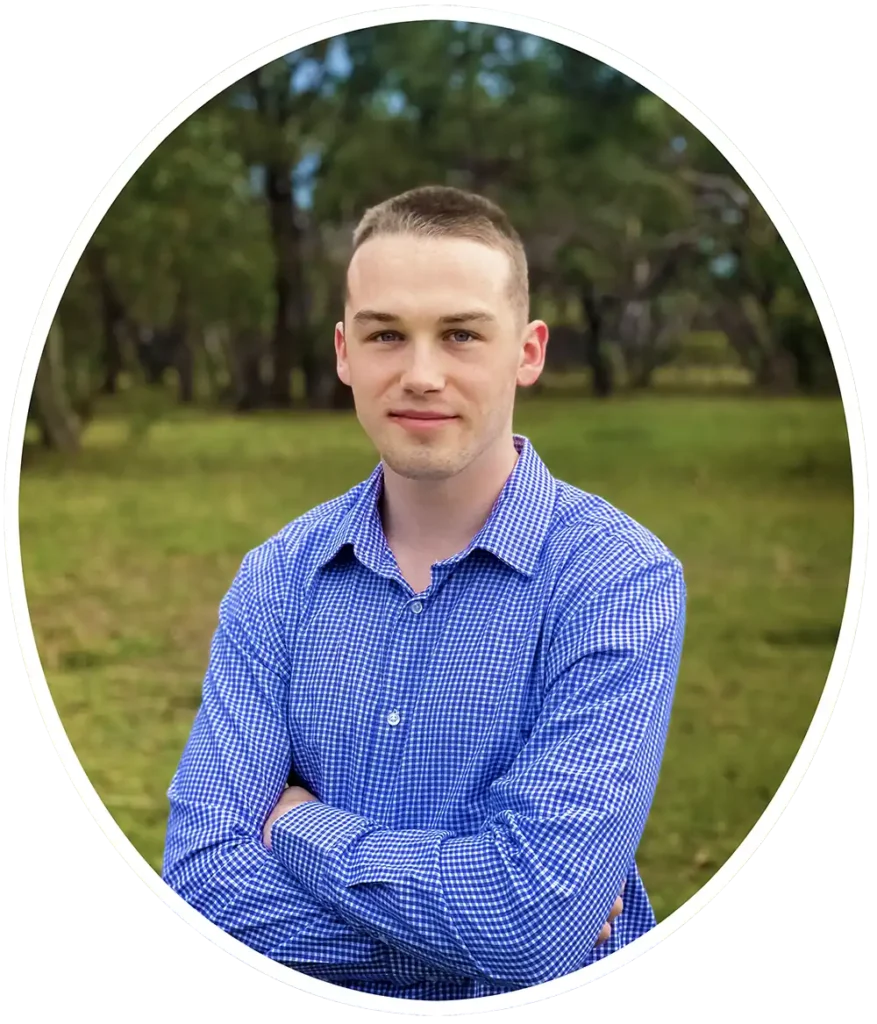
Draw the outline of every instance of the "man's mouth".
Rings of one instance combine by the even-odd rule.
[[[414,410],[394,410],[389,413],[389,417],[400,425],[412,429],[429,429],[446,424],[457,418],[455,414],[434,411]]]
[[[391,416],[399,418],[427,420],[435,420],[455,418],[453,414],[433,411],[411,410],[397,410],[390,413]]]

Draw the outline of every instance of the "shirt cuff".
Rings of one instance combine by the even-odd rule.
[[[344,881],[339,876],[341,856],[357,838],[373,830],[376,826],[366,818],[316,801],[308,801],[289,810],[273,823],[271,835],[271,849],[290,874],[319,902],[336,904],[335,894]]]

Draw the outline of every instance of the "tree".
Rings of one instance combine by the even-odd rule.
[[[67,395],[63,351],[63,337],[57,318],[50,327],[37,372],[32,403],[34,417],[40,428],[43,443],[48,447],[64,452],[73,452],[78,449],[80,440],[80,422]]]
[[[263,328],[269,308],[271,245],[247,166],[230,143],[233,127],[220,109],[207,106],[188,119],[155,150],[127,184],[89,242],[83,264],[101,298],[105,341],[105,378],[116,379],[127,347],[129,368],[136,358],[149,379],[159,384],[168,369],[177,376],[181,399],[194,397],[196,361],[204,356],[200,346],[205,332],[218,323],[242,330]]]
[[[295,375],[300,374],[309,406],[350,407],[352,395],[336,378],[330,335],[343,299],[343,279],[354,224],[367,207],[398,191],[429,182],[456,185],[488,194],[506,208],[528,248],[534,311],[545,308],[567,332],[567,356],[577,347],[597,395],[610,396],[622,379],[635,388],[649,386],[655,369],[679,352],[682,338],[694,322],[720,327],[761,386],[817,388],[834,378],[825,342],[807,292],[776,230],[723,157],[668,105],[613,68],[553,42],[492,26],[439,21],[405,23],[366,29],[300,49],[246,76],[201,108],[156,149],[124,189],[93,237],[59,308],[70,402],[82,418],[96,393],[114,393],[137,375],[161,388],[172,374],[181,401],[192,401],[202,388],[242,410],[291,405]]]

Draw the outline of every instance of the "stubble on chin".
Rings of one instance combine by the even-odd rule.
[[[439,480],[446,479],[456,474],[462,467],[458,464],[459,458],[426,449],[419,451],[401,452],[397,450],[385,452],[382,456],[384,463],[398,476],[413,480]]]

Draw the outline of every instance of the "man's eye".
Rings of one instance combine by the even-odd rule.
[[[450,338],[456,342],[465,342],[473,339],[474,337],[471,331],[459,330],[451,333]]]
[[[390,331],[383,331],[385,332],[380,332],[372,336],[372,340],[381,341],[392,341],[398,339],[399,335],[398,332]]]

